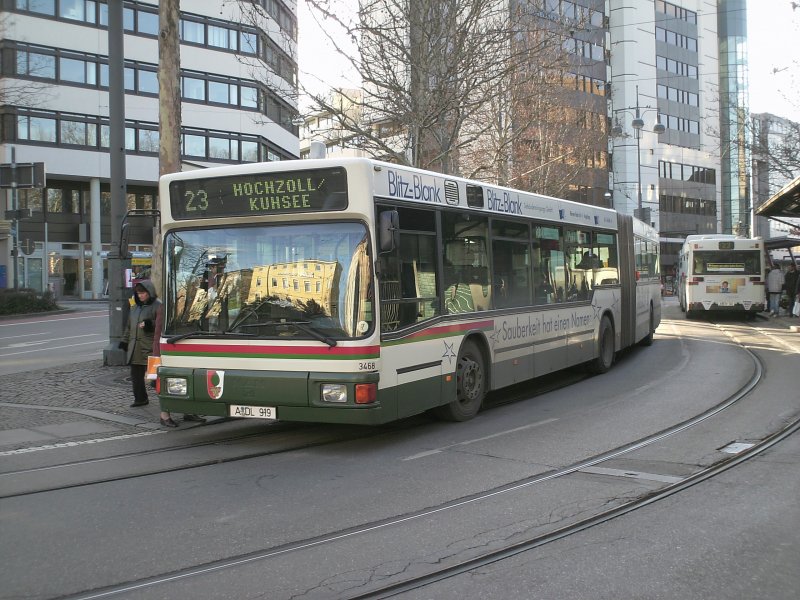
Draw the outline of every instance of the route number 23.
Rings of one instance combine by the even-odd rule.
[[[189,191],[185,191],[186,205],[186,212],[197,211],[205,211],[208,207],[208,197],[206,191],[201,190],[197,192]]]

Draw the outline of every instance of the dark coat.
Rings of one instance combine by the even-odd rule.
[[[147,365],[147,356],[152,352],[156,321],[157,316],[161,309],[161,302],[157,298],[154,285],[150,280],[137,282],[148,290],[150,297],[147,303],[142,303],[139,299],[138,295],[134,293],[135,305],[131,308],[127,325],[122,337],[123,343],[127,343],[127,364]],[[144,323],[143,327],[139,327],[140,323]]]
[[[796,295],[798,288],[798,272],[795,268],[795,270],[788,270],[785,275],[785,288],[789,295]]]

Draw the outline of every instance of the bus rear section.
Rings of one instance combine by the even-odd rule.
[[[747,239],[730,236],[689,236],[681,252],[679,261],[680,269],[679,296],[681,309],[690,317],[705,313],[740,313],[751,316],[766,309],[764,248],[762,239]]]

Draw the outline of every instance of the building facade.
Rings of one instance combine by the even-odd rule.
[[[5,209],[30,209],[30,218],[0,222],[0,287],[18,286],[55,292],[59,297],[98,298],[106,293],[105,256],[111,247],[110,214],[108,3],[98,0],[2,0],[2,24],[0,98],[0,163],[45,163],[46,188],[3,191]],[[220,4],[197,0],[180,0],[181,150],[184,169],[236,163],[299,158],[297,115],[297,4],[280,0]],[[159,7],[156,1],[125,1],[123,7],[127,208],[158,208],[159,141],[158,66]],[[151,249],[146,235],[134,240],[134,268],[146,266]],[[12,257],[15,225],[19,249],[17,260]]]
[[[636,215],[658,228],[661,238],[662,270],[667,273],[676,262],[682,240],[689,234],[719,232],[721,225],[721,134],[720,121],[719,42],[716,0],[685,0],[673,2],[662,0],[609,0],[610,78],[612,91],[611,116],[615,125],[612,138],[613,164],[610,175],[615,209]]]
[[[752,184],[752,202],[754,211],[793,180],[797,176],[800,160],[798,153],[800,142],[797,137],[800,130],[800,124],[769,113],[751,114]],[[800,219],[785,218],[773,219],[762,217],[755,217],[753,221],[753,235],[769,238],[782,237],[800,234]]]

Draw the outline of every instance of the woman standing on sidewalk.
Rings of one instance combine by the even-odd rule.
[[[163,326],[163,307],[160,303],[156,313],[155,328],[152,344],[152,356],[160,357],[160,339]],[[162,426],[171,427],[177,427],[178,425],[171,417],[171,413],[162,409],[160,415],[160,422]],[[204,423],[205,419],[199,415],[193,414],[184,414],[183,420]]]
[[[136,283],[134,290],[135,305],[130,310],[128,322],[120,343],[119,347],[127,352],[127,362],[130,366],[130,370],[134,397],[131,407],[146,406],[149,402],[146,386],[145,377],[147,365],[147,358],[152,350],[157,314],[160,310],[161,304],[157,297],[153,283],[149,279]]]

